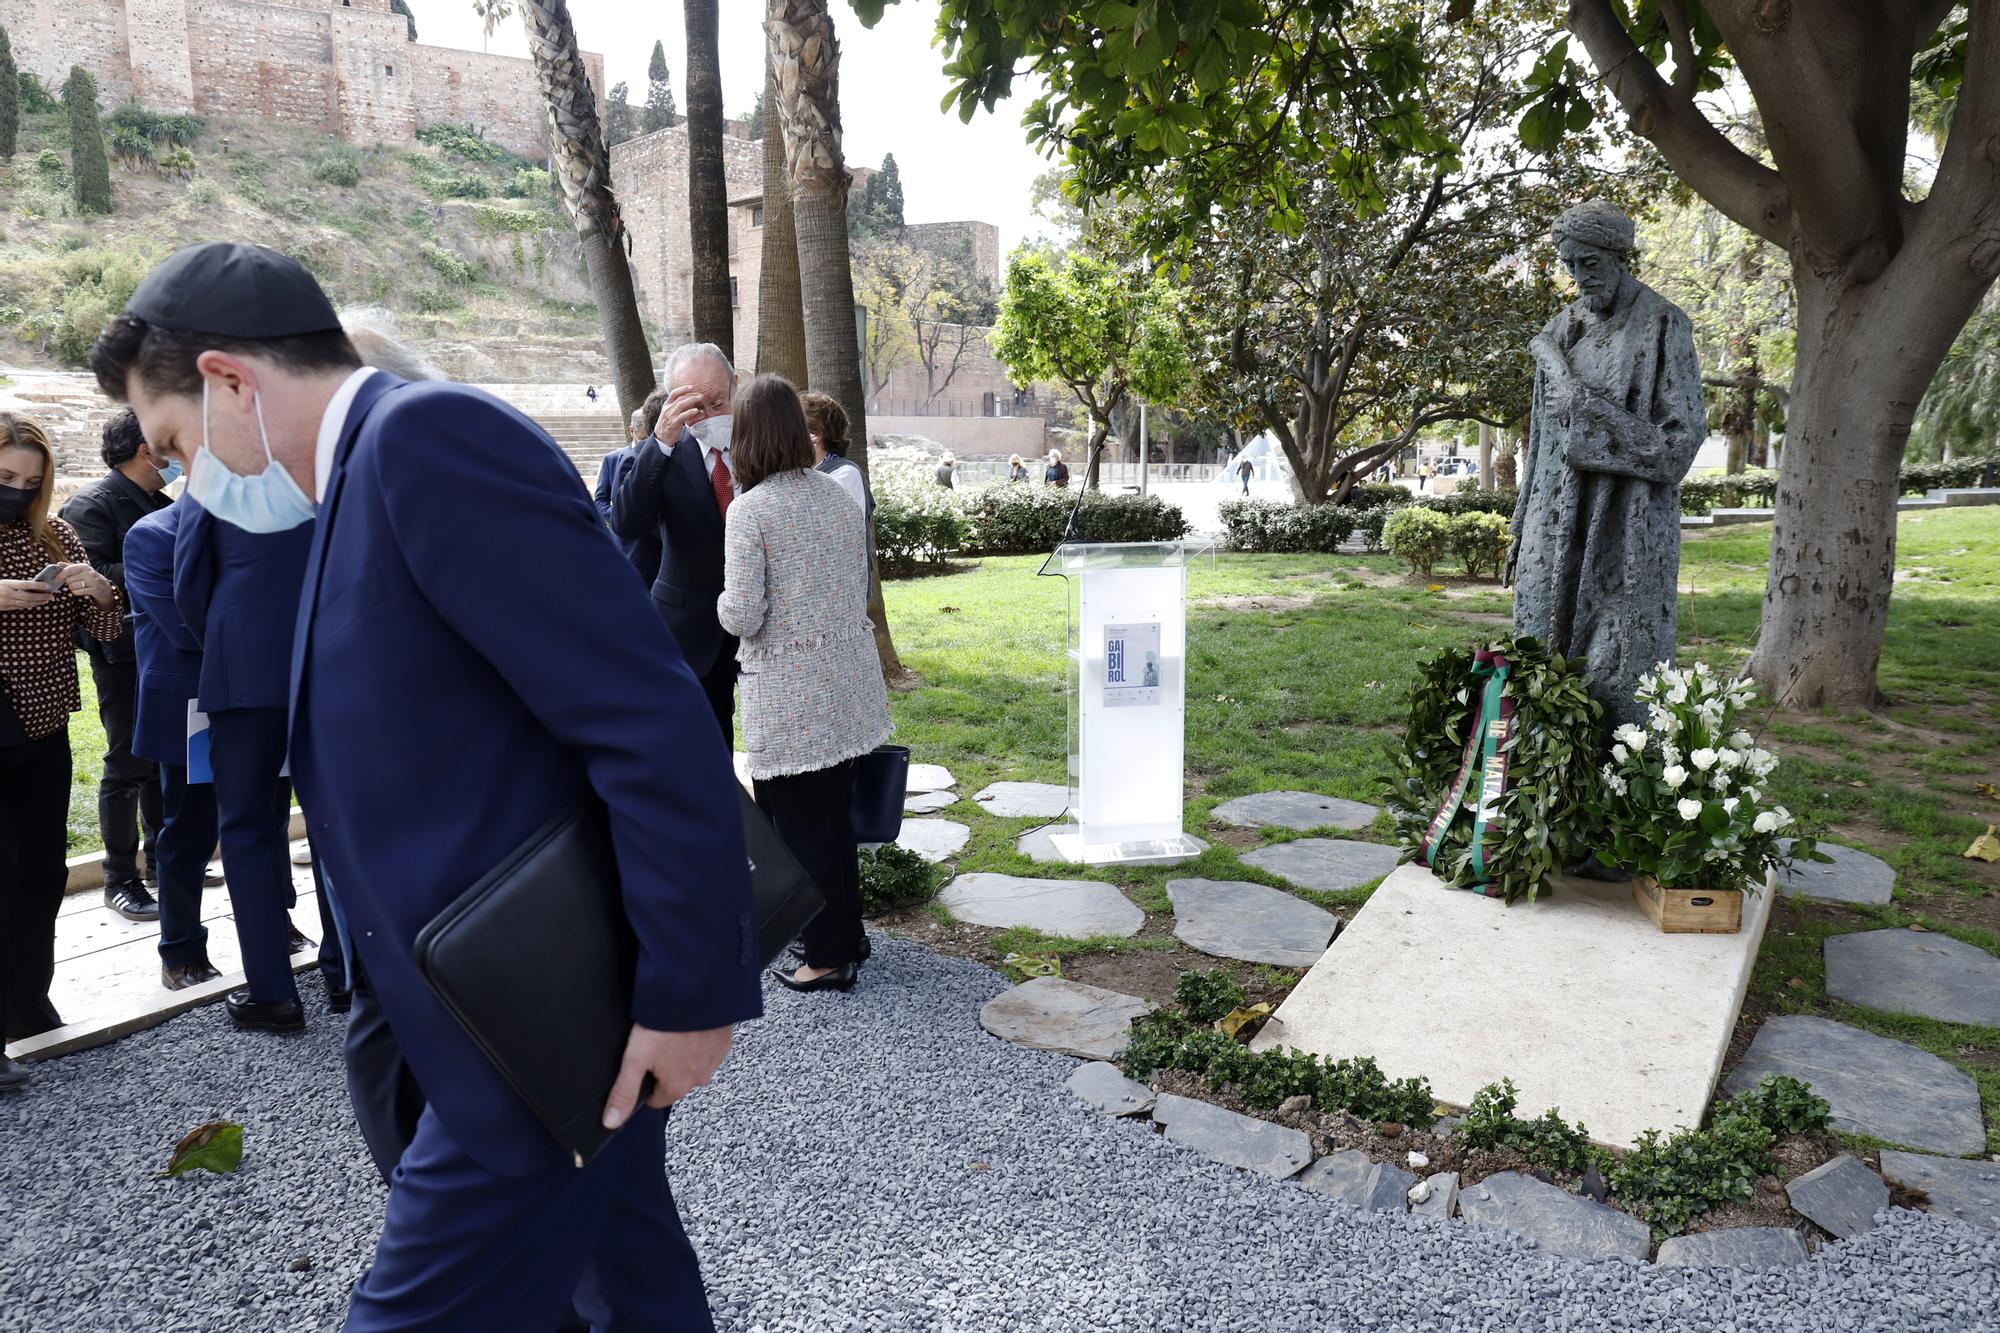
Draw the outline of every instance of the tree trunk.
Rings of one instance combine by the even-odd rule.
[[[762,141],[763,161],[763,229],[759,286],[757,371],[778,374],[800,386],[808,384],[798,247],[785,154],[785,137],[780,126],[767,125]],[[776,107],[778,100],[776,72],[767,50],[766,108]]]
[[[838,95],[839,50],[826,0],[769,0],[765,25],[785,147],[797,239],[808,384],[838,399],[851,420],[850,460],[868,474],[866,413],[847,226],[847,202],[851,177],[844,163]],[[878,575],[871,581],[869,612],[885,679],[895,686],[908,677],[893,643]]]
[[[532,57],[552,121],[551,168],[581,241],[606,352],[612,368],[622,415],[629,419],[656,385],[650,345],[639,315],[626,250],[628,240],[611,183],[609,157],[597,115],[596,100],[579,53],[574,28],[564,0],[523,0],[521,10]]]
[[[717,0],[685,0],[684,9],[688,40],[687,123],[689,181],[686,203],[690,229],[693,340],[714,343],[733,359],[733,315],[730,287],[727,189],[723,161],[723,104],[719,63]]]
[[[1496,481],[1494,473],[1494,429],[1488,422],[1480,421],[1477,425],[1479,479],[1481,488],[1488,490],[1496,489]]]
[[[1101,491],[1100,477],[1103,447],[1108,447],[1107,440],[1110,430],[1110,423],[1108,418],[1093,420],[1093,430],[1086,447],[1086,469],[1082,484],[1084,491]]]
[[[1878,283],[1835,290],[1798,267],[1799,343],[1777,495],[1771,555],[1758,642],[1749,670],[1781,706],[1793,708],[1872,708],[1883,702],[1875,682],[1893,585],[1899,469],[1914,412],[1935,363],[1910,346],[1922,335],[1899,336],[1927,318],[1922,308],[1895,310],[1899,294]],[[1885,348],[1907,349],[1903,357],[1884,353]]]
[[[1750,459],[1751,465],[1760,469],[1769,468],[1770,462],[1771,421],[1768,407],[1761,407],[1756,416],[1756,423],[1753,435]]]

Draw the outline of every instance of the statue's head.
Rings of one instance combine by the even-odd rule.
[[[1552,229],[1559,258],[1577,284],[1581,297],[1593,310],[1602,313],[1611,308],[1627,276],[1635,235],[1634,223],[1623,211],[1605,200],[1593,199],[1574,206],[1559,216]]]

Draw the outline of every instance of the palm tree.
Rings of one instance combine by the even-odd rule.
[[[807,384],[807,361],[798,252],[785,153],[785,138],[773,119],[762,137],[763,171],[763,227],[758,312],[758,342],[755,365],[758,371],[779,374],[799,385]],[[762,106],[774,108],[777,103],[776,76],[767,51],[767,80]]]
[[[520,0],[531,53],[549,109],[552,132],[551,166],[580,238],[607,353],[611,364],[622,412],[626,417],[639,408],[656,384],[650,346],[638,313],[627,253],[629,241],[611,183],[609,156],[599,124],[595,99],[565,0]]]
[[[865,404],[847,229],[847,201],[852,178],[845,166],[838,96],[839,49],[826,0],[768,0],[766,28],[778,116],[783,131],[802,284],[802,303],[809,384],[840,401],[852,423],[850,459],[868,473]],[[870,611],[885,676],[893,683],[905,676],[890,635],[878,577],[871,590]]]
[[[483,20],[483,33],[482,46],[484,50],[499,28],[513,13],[513,0],[473,0],[472,6],[476,15]],[[414,27],[414,18],[406,15],[410,27]]]
[[[723,159],[723,107],[719,60],[717,0],[684,0],[688,43],[687,116],[689,184],[687,198],[691,245],[693,334],[696,341],[713,342],[734,358],[728,243],[728,204]]]

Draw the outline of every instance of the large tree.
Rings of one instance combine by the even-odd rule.
[[[657,38],[648,63],[648,87],[643,111],[642,132],[649,133],[674,126],[679,121],[678,110],[671,86],[670,70],[662,41]],[[694,95],[690,87],[691,100]]]
[[[774,116],[761,138],[763,195],[762,202],[761,262],[758,289],[758,342],[755,365],[760,372],[779,374],[799,386],[807,385],[807,361],[799,259],[783,133]],[[760,119],[764,108],[777,106],[776,73],[767,44],[765,59],[767,80],[758,102]]]
[[[714,343],[733,359],[733,310],[730,284],[727,187],[723,155],[724,125],[716,0],[684,0],[688,45],[688,185],[686,203],[690,232],[693,337],[696,341]],[[649,96],[648,111],[650,124],[652,100]]]
[[[531,55],[549,111],[551,130],[551,163],[559,190],[579,235],[607,356],[611,364],[622,412],[629,418],[656,385],[651,349],[638,311],[627,253],[628,237],[612,186],[609,157],[600,128],[595,99],[565,0],[524,0],[521,7]]]
[[[11,42],[4,25],[0,25],[0,160],[11,159],[17,148],[20,109],[18,74],[11,50]]]
[[[799,254],[809,386],[838,399],[851,420],[850,460],[868,472],[865,397],[855,316],[856,305],[847,226],[847,201],[852,178],[845,164],[838,91],[839,47],[826,0],[768,0],[765,28],[775,83],[776,108],[785,146]],[[885,676],[894,684],[906,676],[892,642],[878,576],[872,580],[870,615]]]
[[[1750,670],[1784,705],[1870,707],[1881,701],[1876,676],[1893,584],[1899,466],[1919,401],[1958,334],[2000,271],[2000,0],[1638,0],[1569,0],[1568,24],[1639,133],[1651,141],[1682,181],[1728,217],[1787,253],[1798,300],[1796,357],[1761,627]],[[1915,82],[1955,103],[1934,175],[1913,189],[1906,164]],[[1732,142],[1696,97],[1734,73],[1753,99],[1768,142],[1769,164]],[[1583,80],[1561,57],[1544,64],[1536,112],[1569,104]]]
[[[1091,423],[1084,487],[1096,490],[1102,453],[1116,415],[1134,394],[1152,404],[1171,405],[1189,386],[1192,370],[1175,316],[1173,295],[1164,283],[1140,265],[1115,266],[1085,252],[1059,257],[1024,248],[1010,258],[991,347],[1017,383],[1049,380],[1063,385],[1084,409]]]
[[[615,146],[636,137],[638,133],[638,118],[629,102],[629,85],[623,80],[611,86],[607,101],[606,136],[607,146]]]
[[[91,74],[80,66],[73,66],[62,93],[69,117],[74,202],[81,213],[109,214],[113,206],[108,161],[102,131],[96,84]]]

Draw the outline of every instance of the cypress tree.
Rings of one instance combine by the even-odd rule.
[[[605,135],[607,147],[628,141],[638,134],[636,117],[629,101],[629,85],[623,80],[611,86],[608,98],[608,107]]]
[[[903,189],[900,182],[899,168],[892,154],[885,155],[879,175],[868,187],[875,197],[873,206],[878,227],[885,231],[901,232],[905,226]]]
[[[643,132],[648,133],[675,125],[679,120],[676,103],[670,85],[670,74],[662,42],[656,40],[649,64],[649,84],[642,122]]]
[[[68,108],[72,149],[72,170],[75,200],[80,212],[106,214],[112,212],[112,197],[107,155],[101,128],[96,84],[90,73],[79,65],[72,67],[63,95]]]
[[[0,160],[11,159],[17,148],[20,109],[18,73],[11,51],[11,42],[4,25],[0,25]]]

